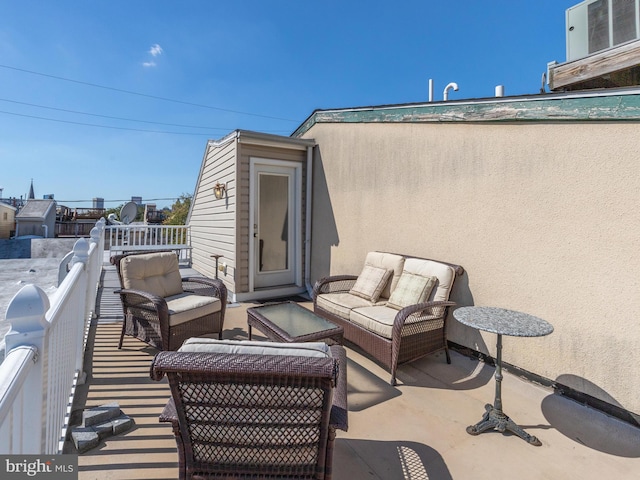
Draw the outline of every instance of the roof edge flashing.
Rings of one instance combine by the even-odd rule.
[[[291,136],[302,136],[317,123],[426,123],[532,121],[590,120],[640,120],[640,87],[627,87],[614,89],[504,97],[493,97],[477,99],[455,100],[444,102],[430,102],[360,107],[326,110],[316,110]]]
[[[238,129],[218,140],[208,140],[207,147],[220,148],[230,143],[234,140],[241,144],[245,144],[269,146],[278,146],[284,148],[290,148],[304,150],[309,147],[315,146],[315,142],[311,139],[301,139],[290,136],[286,136],[259,132],[255,131]]]

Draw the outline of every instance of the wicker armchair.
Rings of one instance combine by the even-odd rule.
[[[187,338],[216,333],[221,339],[227,300],[227,290],[222,281],[200,277],[191,277],[181,278],[176,252],[158,252],[150,253],[142,252],[118,255],[111,258],[111,263],[116,266],[122,288],[114,292],[120,295],[124,314],[124,319],[118,348],[122,347],[125,334],[135,337],[159,350],[177,350]]]
[[[331,357],[318,358],[288,355],[262,355],[238,353],[176,352],[159,352],[151,365],[151,378],[158,381],[167,374],[172,395],[159,420],[172,423],[178,450],[180,479],[209,479],[218,478],[249,479],[263,478],[276,479],[331,479],[334,438],[337,429],[347,430],[346,381],[346,356],[342,346],[331,346]]]

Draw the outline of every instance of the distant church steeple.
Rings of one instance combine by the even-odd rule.
[[[35,199],[33,184],[33,179],[31,179],[31,183],[29,192],[28,197],[28,199]]]

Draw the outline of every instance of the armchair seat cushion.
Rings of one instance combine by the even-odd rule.
[[[384,306],[370,306],[355,309],[351,311],[349,319],[351,322],[362,327],[371,332],[390,340],[393,338],[392,332],[395,319],[399,312],[398,310]],[[439,318],[437,316],[414,318],[409,316],[404,325],[408,325],[422,321]],[[429,324],[429,328],[423,330],[442,328],[441,324],[436,323],[434,324]]]
[[[340,292],[336,293],[329,293],[321,295],[317,297],[317,305],[323,309],[348,321],[351,310],[355,308],[366,307],[372,306],[371,302],[361,297],[353,295],[347,292]],[[381,302],[380,305],[384,305],[385,302]]]
[[[220,299],[213,297],[196,295],[189,293],[182,293],[165,298],[169,313],[169,325],[174,326],[179,325],[192,320],[217,313],[221,310],[222,306]]]
[[[269,355],[299,356],[310,357],[327,358],[332,356],[330,348],[326,343],[322,342],[286,343],[279,342],[257,341],[221,340],[208,338],[190,338],[185,341],[178,351],[183,352],[215,353],[226,354]]]

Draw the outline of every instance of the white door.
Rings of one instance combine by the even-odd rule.
[[[300,218],[299,196],[301,179],[300,165],[291,162],[273,161],[258,159],[251,159],[251,227],[253,238],[249,254],[252,260],[253,288],[261,288],[291,285],[298,283],[297,275],[300,268],[300,236],[299,232]]]

